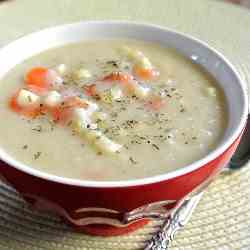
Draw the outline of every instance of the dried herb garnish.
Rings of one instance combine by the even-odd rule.
[[[132,164],[137,164],[139,162],[135,161],[130,155],[129,159]]]
[[[71,126],[73,122],[71,119],[67,124],[67,126]]]
[[[155,149],[160,150],[160,149],[156,144],[152,144],[152,145]]]
[[[39,151],[34,154],[34,159],[36,160],[40,157],[42,152],[39,152]]]
[[[40,132],[42,131],[42,126],[40,125],[36,126],[38,127],[32,128],[33,131]]]
[[[106,63],[113,66],[113,67],[118,68],[118,63],[114,60],[109,60],[111,61],[107,61]]]

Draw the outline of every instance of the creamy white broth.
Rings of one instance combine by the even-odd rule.
[[[29,59],[12,69],[0,82],[0,146],[15,159],[39,170],[56,175],[77,179],[96,180],[122,180],[147,177],[165,173],[185,166],[203,157],[216,147],[223,135],[227,122],[227,113],[224,95],[214,79],[197,65],[177,53],[172,49],[163,48],[158,45],[139,41],[127,40],[121,41],[117,40],[111,41],[99,41],[83,42],[46,51]],[[40,116],[34,119],[28,119],[17,114],[10,110],[7,105],[9,99],[16,90],[24,86],[24,74],[31,68],[35,66],[44,66],[48,68],[54,68],[58,65],[65,64],[69,73],[81,67],[89,70],[93,76],[89,80],[83,81],[83,85],[115,70],[124,70],[130,71],[130,61],[119,49],[124,45],[143,52],[160,73],[159,77],[143,83],[153,89],[154,92],[163,96],[165,104],[159,111],[145,109],[145,100],[141,100],[132,96],[125,96],[118,102],[106,103],[93,98],[93,102],[97,103],[101,110],[108,115],[108,119],[100,125],[102,131],[108,138],[122,146],[118,153],[108,154],[94,148],[92,144],[69,127],[51,123],[46,116]],[[118,69],[109,66],[105,66],[108,61],[118,61]],[[68,85],[72,78],[63,76]]]

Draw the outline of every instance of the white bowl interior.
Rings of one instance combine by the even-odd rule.
[[[7,162],[13,166],[32,174],[55,181],[76,185],[101,186],[123,186],[144,184],[162,180],[186,173],[195,169],[201,166],[215,158],[228,148],[239,135],[244,126],[248,112],[246,87],[233,67],[222,55],[202,42],[183,34],[152,25],[131,23],[129,22],[114,22],[99,21],[95,22],[84,22],[55,27],[44,30],[24,37],[8,45],[0,51],[0,79],[12,68],[26,59],[47,49],[85,40],[110,39],[116,39],[129,38],[159,43],[163,46],[176,48],[179,52],[202,66],[215,77],[224,91],[228,105],[229,117],[229,122],[223,139],[216,149],[206,157],[182,169],[162,175],[136,180],[109,182],[81,181],[53,176],[33,169],[10,158],[5,151],[0,149],[0,158]]]

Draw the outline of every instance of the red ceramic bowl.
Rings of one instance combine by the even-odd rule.
[[[1,148],[0,155],[1,160],[0,171],[2,179],[13,186],[28,201],[38,208],[51,210],[59,214],[77,229],[93,234],[106,235],[117,235],[136,228],[147,222],[138,220],[143,219],[164,216],[165,212],[163,208],[168,209],[185,196],[206,186],[220,169],[228,163],[240,140],[246,122],[248,110],[246,87],[232,65],[219,53],[202,42],[188,36],[157,26],[124,22],[111,22],[101,21],[99,22],[83,22],[51,28],[26,36],[12,43],[0,50],[0,78],[13,67],[27,58],[46,49],[78,41],[97,39],[132,38],[159,43],[163,46],[176,48],[180,53],[201,65],[215,77],[225,93],[229,116],[229,121],[223,138],[217,147],[205,157],[181,169],[157,176],[153,176],[149,178],[124,181],[105,181],[101,182],[70,179],[56,176],[41,172],[13,159]],[[163,212],[159,212],[159,207]]]

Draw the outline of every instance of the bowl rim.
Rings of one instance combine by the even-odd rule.
[[[76,25],[86,24],[99,25],[99,24],[116,25],[124,24],[134,26],[140,26],[144,28],[158,29],[158,31],[172,33],[184,37],[195,43],[199,43],[204,49],[209,50],[222,60],[224,65],[227,65],[236,78],[243,95],[243,111],[238,124],[232,135],[227,138],[223,144],[218,146],[204,157],[188,165],[176,170],[150,177],[126,180],[110,181],[98,181],[74,179],[65,177],[58,176],[37,170],[12,158],[6,153],[0,150],[0,157],[2,161],[19,170],[27,174],[50,181],[73,186],[100,188],[120,188],[137,186],[157,183],[185,175],[202,167],[214,160],[225,152],[237,139],[245,127],[248,113],[248,99],[247,88],[245,83],[231,62],[221,53],[206,43],[190,35],[162,26],[154,24],[142,22],[122,21],[91,20],[89,21],[83,21],[49,27],[36,32],[32,32],[31,34],[25,35],[13,41],[0,49],[0,51],[15,43],[19,43],[22,39],[27,39],[40,33],[51,30],[55,30],[61,28],[70,28]]]

